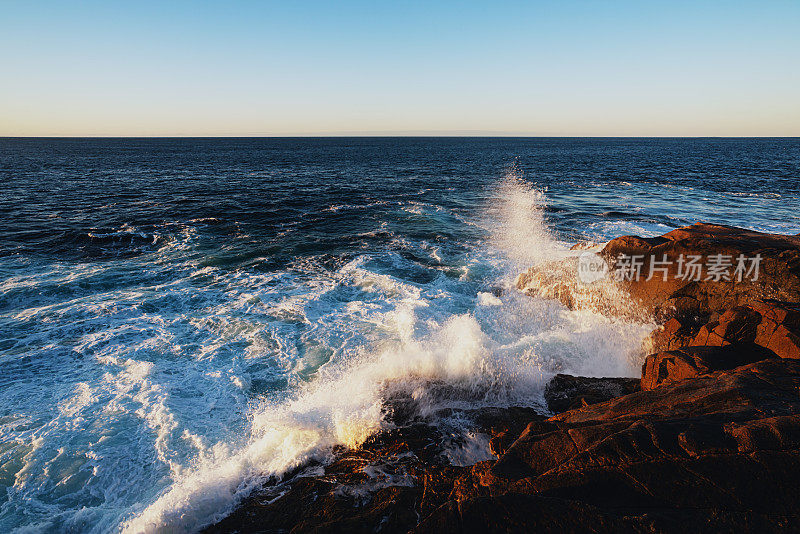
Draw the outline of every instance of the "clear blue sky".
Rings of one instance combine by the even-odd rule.
[[[265,2],[45,2],[0,0],[0,135],[250,135],[379,133],[584,135],[800,135],[800,0],[756,2],[622,2],[600,1],[505,2],[323,2],[307,1]]]

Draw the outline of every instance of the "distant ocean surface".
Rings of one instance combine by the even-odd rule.
[[[0,532],[190,532],[221,518],[267,476],[278,475],[310,458],[324,459],[334,444],[357,445],[382,426],[380,395],[392,384],[415,390],[434,380],[481,391],[484,405],[540,405],[543,385],[556,372],[600,376],[637,376],[640,362],[639,344],[650,326],[613,320],[522,295],[513,288],[516,275],[532,264],[563,254],[577,241],[601,242],[622,234],[656,235],[700,220],[780,233],[800,233],[800,139],[406,138],[232,139],[0,139]],[[453,451],[454,462],[482,461],[488,453],[476,437],[473,448]]]

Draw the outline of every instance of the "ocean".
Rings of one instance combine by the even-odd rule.
[[[653,326],[610,318],[524,295],[515,289],[515,277],[531,265],[568,255],[575,242],[601,243],[620,234],[653,236],[700,220],[792,235],[800,232],[800,139],[480,138],[324,138],[36,139],[0,138],[0,532],[192,532],[223,517],[269,476],[278,476],[312,458],[324,461],[336,445],[356,446],[383,427],[381,396],[397,388],[424,396],[426,384],[441,383],[481,393],[471,406],[542,405],[543,386],[557,372],[591,376],[639,376],[642,339]],[[451,458],[464,465],[490,455],[480,436],[466,436]],[[464,399],[429,396],[432,410]]]

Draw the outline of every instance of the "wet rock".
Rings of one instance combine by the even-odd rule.
[[[722,528],[739,519],[773,532],[797,524],[800,468],[800,361],[784,359],[772,359],[667,385],[561,414],[542,424],[532,424],[492,468],[493,475],[511,482],[503,488],[502,493],[521,493],[585,504],[608,514],[644,521],[651,516],[658,530],[678,531],[680,525],[705,531]],[[670,519],[680,517],[683,521],[672,523]]]
[[[444,459],[439,444],[442,437],[433,426],[416,424],[409,427],[380,433],[355,450],[340,449],[334,452],[335,459],[315,472],[308,470],[280,481],[269,483],[249,498],[229,516],[204,531],[210,532],[375,532],[379,527],[387,532],[406,532],[418,523],[419,514],[431,512],[448,499],[456,475],[464,468],[450,466]]]
[[[357,449],[339,448],[331,452],[333,459],[328,463],[307,465],[279,480],[270,480],[230,515],[215,525],[208,527],[204,532],[407,532],[446,502],[451,500],[459,479],[469,473],[471,468],[454,461],[461,448],[469,457],[476,436],[484,436],[488,450],[476,452],[484,458],[501,454],[517,439],[531,421],[547,419],[533,409],[525,407],[427,410],[430,398],[460,400],[473,398],[480,393],[467,388],[453,387],[440,382],[428,382],[423,395],[417,390],[405,393],[395,388],[388,388],[383,411],[390,428],[371,437]]]
[[[496,450],[500,458],[481,461],[469,466],[452,465],[443,452],[449,430],[411,416],[409,425],[381,432],[355,450],[338,449],[331,463],[306,466],[282,480],[272,481],[207,532],[504,532],[554,531],[667,532],[735,530],[761,532],[787,531],[800,527],[797,505],[800,492],[800,360],[772,358],[744,366],[709,372],[567,411],[546,420],[527,409],[484,408],[449,414],[473,421],[473,430],[495,438],[509,432],[508,441]],[[564,376],[558,380],[564,388],[580,391],[585,379]],[[732,351],[734,344],[704,349]],[[604,383],[596,378],[590,386]]]
[[[622,317],[630,320],[649,321],[649,312],[635,303],[624,288],[609,278],[602,278],[588,284],[578,277],[579,257],[569,257],[559,261],[549,261],[531,267],[517,278],[516,285],[519,290],[526,294],[560,302],[569,309],[588,309],[607,316]]]
[[[758,279],[740,281],[680,280],[672,270],[666,276],[636,281],[583,283],[576,279],[577,258],[536,266],[518,278],[520,290],[559,300],[571,308],[588,307],[609,315],[658,320],[662,326],[651,334],[647,344],[653,353],[644,362],[642,380],[556,376],[548,385],[544,396],[553,417],[546,418],[530,408],[462,408],[485,397],[486,392],[442,383],[387,384],[383,412],[386,428],[355,449],[334,449],[329,462],[307,464],[278,480],[269,480],[226,519],[208,528],[208,532],[522,532],[540,531],[650,532],[721,531],[772,532],[800,531],[800,326],[800,237],[767,234],[718,225],[697,224],[654,238],[622,237],[607,243],[601,255],[612,267],[620,253],[648,257],[727,254],[763,257]],[[443,408],[442,399],[452,399],[457,407]]]
[[[754,344],[769,350],[779,357],[788,358],[800,358],[800,303],[785,302],[772,299],[757,299],[744,306],[737,306],[719,315],[710,314],[710,320],[704,324],[682,322],[677,318],[672,318],[651,334],[645,345],[650,352],[671,351],[686,347],[724,346],[734,344]]]
[[[517,287],[526,293],[560,301],[570,309],[586,308],[608,315],[643,320],[656,319],[660,325],[676,317],[683,326],[701,325],[731,309],[762,299],[774,299],[793,302],[800,302],[800,237],[757,232],[728,226],[700,223],[651,238],[624,236],[609,241],[599,254],[605,261],[609,277],[586,284],[578,278],[579,258],[574,256],[534,266],[517,278]],[[615,280],[615,271],[620,265],[620,256],[640,258],[641,264],[637,276]],[[707,263],[718,254],[727,257],[733,263],[725,276],[718,279],[708,274]],[[757,276],[755,272],[742,271],[740,280],[736,274],[737,258],[741,255],[748,261],[759,256]],[[682,257],[686,260],[696,256],[704,269],[697,278],[678,260]],[[666,256],[667,265],[653,263],[663,261]],[[752,265],[746,262],[745,266],[748,270]]]
[[[709,346],[692,346],[661,352],[647,356],[642,368],[641,389],[646,390],[653,389],[663,384],[672,383],[721,370],[732,369],[736,367],[770,358],[776,357],[774,352],[753,343],[737,343],[733,344]]]
[[[634,378],[600,378],[578,377],[563,374],[559,374],[552,378],[546,387],[544,395],[549,410],[554,413],[559,413],[591,404],[602,402],[631,393],[639,389],[639,380]]]
[[[534,408],[512,407],[510,408],[485,408],[467,413],[477,425],[489,438],[490,451],[496,456],[502,455],[519,436],[530,422],[536,420],[545,420],[545,416],[539,414]]]
[[[763,233],[722,225],[699,223],[694,225],[674,230],[660,237],[646,239],[633,236],[625,236],[611,240],[601,253],[613,270],[620,255],[643,257],[642,276],[637,280],[624,280],[619,283],[637,304],[664,322],[672,317],[693,318],[707,318],[710,314],[722,312],[758,299],[769,298],[791,301],[800,301],[800,237]],[[730,280],[709,278],[704,270],[699,280],[681,275],[677,260],[681,257],[699,256],[704,265],[712,256],[721,255],[732,257],[734,264],[729,272]],[[740,281],[734,276],[735,260],[740,254],[747,258],[761,257],[757,275],[744,273]],[[671,262],[664,272],[656,271],[650,280],[651,260],[661,260],[665,255]]]

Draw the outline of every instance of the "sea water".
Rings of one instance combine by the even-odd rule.
[[[394,389],[428,400],[431,409],[463,401],[426,396],[426,384],[443,383],[475,392],[469,405],[542,407],[542,392],[548,378],[559,372],[593,376],[637,376],[642,359],[641,342],[652,325],[610,318],[521,294],[515,288],[515,277],[531,265],[570,255],[569,246],[580,241],[599,243],[622,234],[655,235],[701,220],[781,233],[800,233],[800,142],[796,139],[677,139],[331,138],[327,139],[0,139],[0,532],[191,532],[223,517],[264,480],[313,459],[325,461],[334,445],[356,446],[383,427],[381,398]],[[468,450],[453,451],[454,462],[465,464],[487,458],[486,444],[477,439]]]

